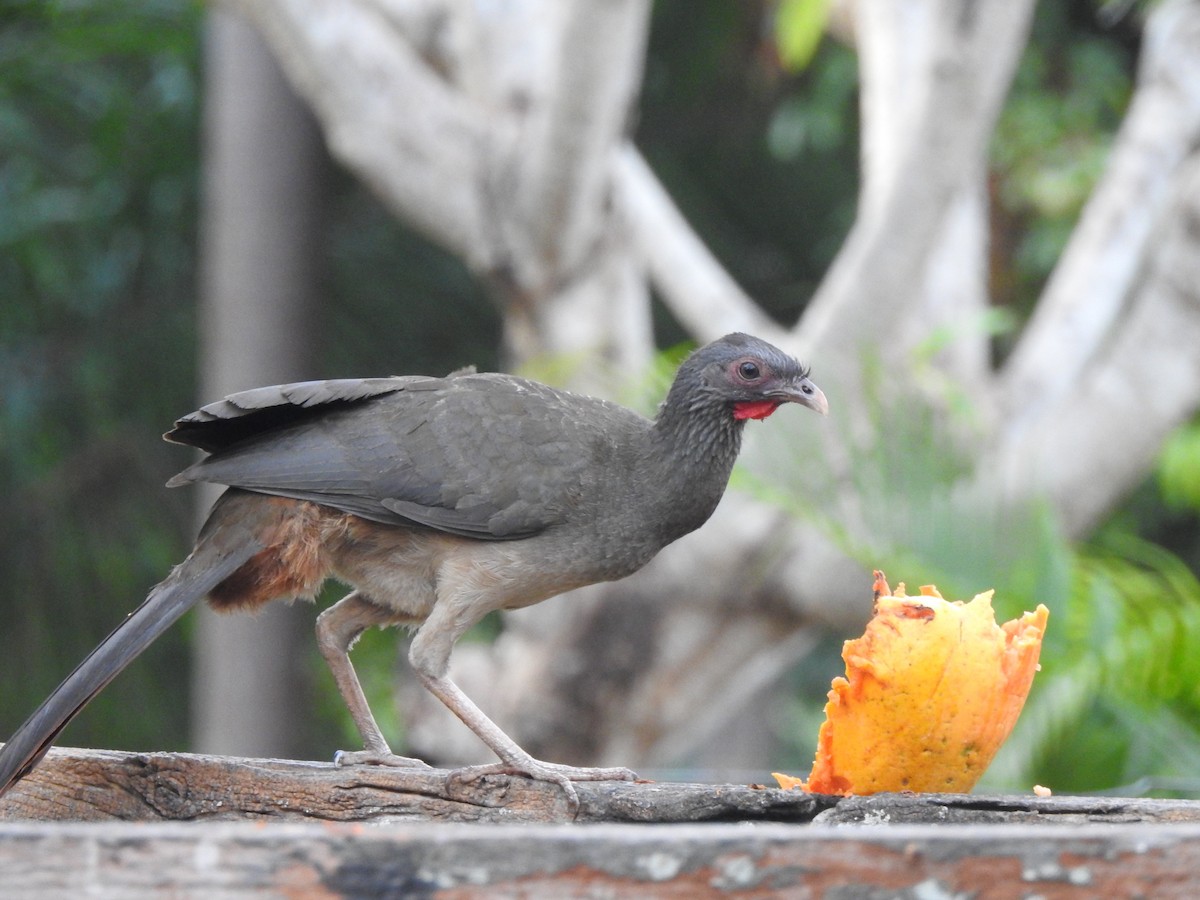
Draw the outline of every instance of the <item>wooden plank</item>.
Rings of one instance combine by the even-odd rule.
[[[455,898],[735,897],[892,898],[1190,898],[1200,897],[1200,803],[1190,801],[1028,796],[908,795],[838,798],[747,785],[581,784],[577,826],[559,788],[501,775],[464,785],[446,771],[410,772],[371,767],[341,769],[328,764],[173,754],[55,749],[40,767],[0,801],[0,897],[233,898],[245,896]]]
[[[518,777],[492,775],[475,783],[460,783],[447,770],[408,771],[378,767],[339,768],[331,764],[164,753],[136,753],[55,748],[35,771],[0,800],[0,821],[221,821],[228,820],[366,822],[637,823],[770,822],[837,824],[975,824],[1200,823],[1200,802],[1114,798],[902,794],[843,799],[759,786],[662,783],[578,783],[580,808],[574,817],[560,788]]]
[[[547,826],[543,825],[416,824],[390,825],[216,822],[212,823],[0,823],[0,896],[43,896],[229,898],[246,896],[452,898],[615,898],[650,897],[977,898],[1039,897],[1048,900],[1141,897],[1169,900],[1200,897],[1200,825],[980,826],[840,826],[765,824]]]
[[[54,748],[44,762],[0,800],[0,821],[123,821],[218,820],[425,822],[686,822],[758,820],[807,821],[838,799],[740,786],[605,782],[577,784],[581,808],[573,815],[560,787],[519,777],[498,775],[463,784],[448,770],[405,770],[373,766],[339,768],[330,763],[222,757],[169,753],[142,753]]]

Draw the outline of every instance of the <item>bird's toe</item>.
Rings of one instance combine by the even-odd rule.
[[[370,750],[352,751],[339,751],[334,756],[334,765],[341,767],[363,765],[373,765],[412,769],[432,769],[430,765],[419,759],[401,756],[390,752],[383,752]]]

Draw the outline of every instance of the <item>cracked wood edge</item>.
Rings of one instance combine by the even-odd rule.
[[[412,771],[379,767],[337,767],[330,763],[220,757],[179,753],[150,753],[54,748],[38,768],[0,800],[0,821],[177,821],[466,822],[561,823],[573,820],[565,799],[558,787],[513,776],[490,776],[473,783],[458,782],[447,770]],[[574,822],[663,824],[757,822],[828,825],[879,824],[1030,825],[1063,824],[1200,824],[1200,801],[1129,798],[902,794],[839,798],[759,786],[644,782],[577,783],[580,804]]]

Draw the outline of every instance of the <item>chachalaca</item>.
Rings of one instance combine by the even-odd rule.
[[[201,482],[225,485],[191,552],[37,709],[0,750],[0,795],[34,767],[67,723],[153,640],[203,597],[217,610],[252,609],[275,599],[312,598],[328,576],[352,586],[352,592],[317,617],[317,641],[365,744],[362,751],[338,754],[338,762],[426,767],[422,761],[393,755],[374,720],[347,653],[369,626],[403,625],[415,629],[408,658],[419,680],[491,748],[502,762],[458,770],[464,780],[501,770],[559,784],[576,804],[572,780],[632,779],[628,769],[579,768],[535,760],[490,720],[446,675],[452,647],[465,631],[492,610],[521,608],[582,585],[620,578],[639,569],[668,544],[706,522],[724,493],[747,419],[761,419],[791,401],[825,414],[828,402],[799,363],[767,342],[733,333],[688,356],[653,421],[618,405],[509,375],[464,373],[441,378],[419,376],[308,382],[261,388],[232,395],[179,419],[165,438],[211,454],[171,479],[170,486]]]

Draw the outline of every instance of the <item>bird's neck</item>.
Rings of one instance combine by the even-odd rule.
[[[672,471],[663,475],[673,482],[678,478],[691,485],[703,482],[722,493],[740,449],[744,423],[733,416],[728,404],[702,399],[667,397],[655,421],[653,438],[656,458],[670,464]]]
[[[679,406],[668,402],[661,408],[654,426],[651,442],[653,460],[648,463],[658,487],[652,494],[662,506],[657,512],[662,543],[668,543],[696,529],[709,519],[723,496],[740,447],[744,422],[734,419],[727,404]]]

